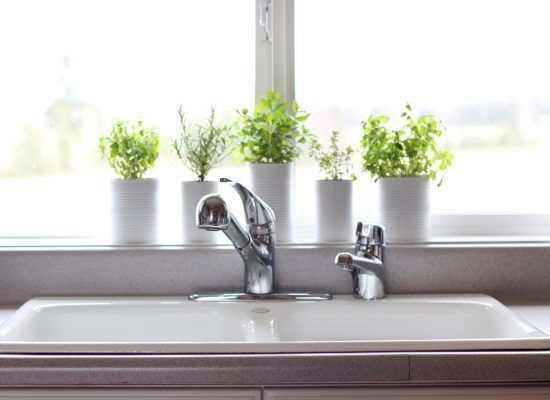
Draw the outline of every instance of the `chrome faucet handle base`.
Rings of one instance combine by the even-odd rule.
[[[361,271],[352,273],[352,275],[354,282],[354,297],[366,300],[375,300],[385,298],[385,292],[384,287],[383,280],[374,274],[368,273],[359,272]]]
[[[331,300],[332,296],[327,293],[313,294],[315,293],[294,293],[290,292],[288,293],[275,293],[261,294],[239,293],[224,293],[218,294],[214,293],[206,294],[193,294],[188,297],[191,301],[214,302],[224,302],[247,301],[318,301]]]

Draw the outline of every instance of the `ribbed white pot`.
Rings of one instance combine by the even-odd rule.
[[[353,181],[349,180],[334,181],[328,180],[318,180],[316,183],[316,222],[317,240],[320,242],[348,242],[352,240],[353,236]]]
[[[196,210],[197,204],[201,198],[208,194],[217,193],[219,188],[218,182],[212,181],[199,182],[191,181],[184,181],[181,186],[182,204],[182,237],[183,243],[217,244],[219,240],[219,234],[216,232],[210,232],[199,229],[196,225]]]
[[[115,244],[150,244],[157,243],[158,239],[159,211],[159,181],[156,179],[143,179],[133,180],[113,179],[111,185],[111,215],[112,223],[111,228],[112,242]]]
[[[380,188],[380,211],[381,223],[386,227],[386,237],[389,242],[421,242],[429,240],[430,236],[430,186],[428,178],[424,177],[387,177],[379,179]]]
[[[294,163],[276,164],[266,164],[250,163],[249,167],[251,182],[251,189],[269,205],[274,210],[276,221],[276,236],[278,244],[292,241],[292,226],[294,219],[294,206],[295,198],[294,175]]]

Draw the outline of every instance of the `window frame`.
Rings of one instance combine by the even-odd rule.
[[[259,101],[268,90],[281,92],[284,101],[291,103],[295,101],[295,19],[294,0],[255,0],[255,100]],[[428,242],[438,242],[442,239],[452,241],[459,237],[463,238],[467,237],[474,238],[470,242],[483,241],[478,238],[490,238],[496,241],[508,241],[512,238],[550,238],[550,213],[496,214],[464,213],[462,214],[432,214],[432,240]],[[38,240],[47,240],[51,238],[44,237]],[[12,238],[20,240],[21,236]]]

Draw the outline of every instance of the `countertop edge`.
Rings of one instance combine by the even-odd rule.
[[[222,386],[354,385],[394,385],[405,386],[423,384],[435,385],[446,384],[502,384],[506,383],[525,384],[550,384],[550,351],[526,351],[498,352],[351,353],[222,355],[6,355],[0,356],[0,387],[33,386],[47,387],[58,386],[133,386],[137,385]]]

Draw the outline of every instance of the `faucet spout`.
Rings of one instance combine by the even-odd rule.
[[[339,266],[341,269],[352,272],[354,269],[358,269],[366,273],[371,273],[378,276],[382,277],[384,270],[382,261],[376,257],[368,254],[361,256],[354,255],[350,253],[338,253],[335,258],[335,264]]]
[[[367,254],[363,257],[347,253],[338,253],[335,259],[335,264],[344,270],[351,272],[352,277],[354,284],[354,296],[360,298],[367,300],[380,299],[385,297],[384,284],[384,266],[382,260]]]

